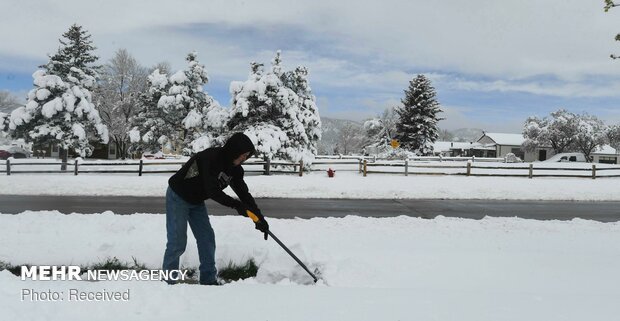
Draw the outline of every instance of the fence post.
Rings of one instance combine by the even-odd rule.
[[[11,174],[10,159],[7,158],[6,162],[6,166],[7,176],[10,176]]]
[[[77,176],[78,174],[78,159],[75,159],[74,170],[74,175]]]
[[[142,176],[143,168],[143,159],[140,159],[139,168],[139,176]]]
[[[299,168],[300,166],[299,173],[299,177],[302,177],[303,175],[303,171],[304,167],[303,164],[303,160],[300,160]]]
[[[363,176],[366,177],[367,175],[367,160],[364,160],[363,165]]]
[[[405,168],[405,176],[408,176],[408,160],[405,160],[405,166],[404,164]]]
[[[533,163],[530,163],[529,166],[529,178],[532,179],[533,177]]]
[[[266,157],[265,156],[265,161],[266,161],[264,165],[264,175],[270,175],[270,158]]]
[[[471,174],[471,167],[472,163],[471,160],[468,160],[467,164],[466,175],[466,176],[470,176]]]
[[[595,179],[596,177],[596,165],[594,164],[592,164],[592,179]]]

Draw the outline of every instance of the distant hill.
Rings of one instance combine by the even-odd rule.
[[[359,128],[359,132],[362,133],[363,129],[361,123],[349,120],[336,119],[324,117],[321,117],[322,127],[322,138],[318,145],[319,154],[333,154],[335,148],[336,148],[341,130],[345,125],[349,124],[355,128]]]
[[[483,135],[483,131],[482,129],[474,128],[463,128],[451,131],[450,131],[454,136],[453,140],[457,142],[476,142]]]

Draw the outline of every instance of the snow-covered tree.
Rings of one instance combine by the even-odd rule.
[[[364,147],[373,147],[378,148],[378,150],[387,150],[392,139],[396,138],[396,124],[398,120],[398,115],[395,113],[394,108],[385,108],[383,113],[378,117],[365,121],[364,124],[365,139],[363,143]]]
[[[204,66],[198,62],[196,52],[187,54],[186,60],[188,64],[187,68],[168,77],[155,70],[149,77],[149,83],[150,87],[143,108],[134,121],[138,126],[133,129],[130,134],[133,143],[138,143],[137,138],[141,139],[143,147],[149,147],[153,150],[159,150],[158,146],[163,146],[174,151],[180,151],[186,155],[192,154],[196,145],[204,146],[205,142],[203,131],[210,126],[206,123],[210,110],[219,108],[211,96],[204,92],[203,86],[208,82],[208,76]]]
[[[147,91],[147,78],[148,74],[146,68],[142,67],[130,53],[125,49],[119,49],[114,56],[104,67],[101,75],[101,79],[94,95],[94,99],[103,121],[108,128],[110,136],[116,145],[117,153],[124,160],[127,156],[127,150],[129,143],[129,133],[132,128],[131,118],[138,112],[141,97]]]
[[[340,129],[338,136],[338,140],[336,146],[338,152],[342,154],[347,155],[353,152],[358,152],[363,141],[364,137],[360,130],[359,125],[355,125],[351,121],[343,125]]]
[[[62,35],[65,39],[58,39],[61,45],[56,54],[50,56],[47,64],[40,66],[46,70],[48,75],[59,75],[64,81],[71,73],[73,68],[79,69],[86,75],[94,78],[98,78],[98,70],[101,67],[93,65],[99,58],[93,53],[96,48],[92,43],[91,36],[81,25],[74,24]],[[90,90],[93,88],[86,88]]]
[[[437,115],[441,112],[440,105],[436,99],[436,92],[429,79],[420,74],[410,81],[409,87],[405,90],[405,97],[401,100],[403,105],[396,108],[396,112],[399,116],[399,120],[396,125],[397,131],[397,137],[400,141],[401,147],[412,152],[419,153],[424,155],[432,153],[433,143],[437,140],[438,134],[438,129],[437,124],[440,119]]]
[[[92,152],[91,141],[96,140],[107,144],[108,138],[108,129],[102,122],[99,113],[93,104],[91,92],[96,84],[96,67],[89,65],[98,59],[91,53],[94,49],[90,36],[81,26],[73,25],[60,41],[61,46],[56,54],[50,57],[50,61],[43,66],[46,70],[38,70],[33,74],[34,88],[28,93],[26,105],[16,109],[11,113],[9,127],[14,137],[24,138],[26,142],[34,142],[42,144],[50,143],[59,147],[62,152],[62,160],[66,162],[67,150],[71,149],[83,156],[89,156]]]
[[[272,67],[270,71],[265,73],[263,65],[255,62],[251,63],[251,73],[245,82],[235,81],[231,83],[230,90],[232,97],[231,117],[227,125],[233,131],[244,131],[258,145],[257,150],[267,157],[275,157],[295,161],[302,160],[306,163],[312,163],[316,150],[316,142],[320,137],[320,120],[318,116],[318,111],[306,79],[307,71],[302,66],[290,73],[283,72],[279,51],[272,62]],[[297,92],[301,94],[301,99]]]
[[[606,137],[607,143],[619,153],[620,151],[620,125],[613,125],[606,128]]]
[[[170,87],[166,73],[161,73],[159,69],[155,69],[147,78],[147,92],[141,95],[140,104],[138,113],[131,118],[130,122],[134,127],[128,132],[131,144],[129,148],[129,153],[140,152],[156,152],[160,150],[163,145],[158,140],[166,134],[168,124],[164,121],[163,114],[158,106],[159,99],[166,93]]]
[[[575,150],[575,138],[578,132],[578,116],[563,109],[561,109],[551,113],[549,117],[541,119],[537,117],[530,117],[526,120],[523,131],[523,135],[525,140],[522,146],[524,150],[530,151],[540,147],[551,147],[556,154],[559,153]]]
[[[316,155],[318,142],[320,141],[322,132],[321,127],[322,126],[315,97],[312,93],[308,81],[308,71],[306,67],[302,66],[298,66],[295,70],[283,73],[281,77],[285,86],[293,90],[298,95],[298,105],[299,113],[297,117],[304,126],[308,140],[306,148]],[[277,65],[273,64],[275,69],[282,69],[279,65],[280,57],[280,50],[273,62],[279,61]]]
[[[7,130],[8,132],[9,119],[10,121],[9,113],[18,107],[19,107],[18,99],[8,91],[0,90],[0,139],[4,138],[8,135]]]
[[[605,144],[607,140],[605,124],[595,116],[587,114],[577,116],[577,132],[574,141],[575,147],[584,154],[588,163],[590,160],[590,154],[597,149]]]

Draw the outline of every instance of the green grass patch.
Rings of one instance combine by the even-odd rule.
[[[249,259],[245,264],[239,265],[232,262],[229,262],[227,266],[220,269],[218,273],[218,277],[222,280],[226,282],[236,281],[253,277],[257,276],[258,267],[253,259]]]
[[[81,271],[92,270],[106,270],[110,271],[127,270],[133,270],[140,271],[149,269],[142,263],[138,262],[136,258],[132,257],[133,262],[127,262],[121,261],[116,257],[111,257],[113,258],[108,257],[102,262],[94,264],[88,267],[83,267]]]

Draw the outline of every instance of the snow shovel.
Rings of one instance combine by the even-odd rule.
[[[315,283],[318,281],[318,278],[308,269],[306,265],[285,246],[269,229],[267,232],[269,236],[279,244],[297,263],[312,277]],[[249,210],[246,210],[248,215],[255,223],[259,221],[259,219],[254,213]]]

